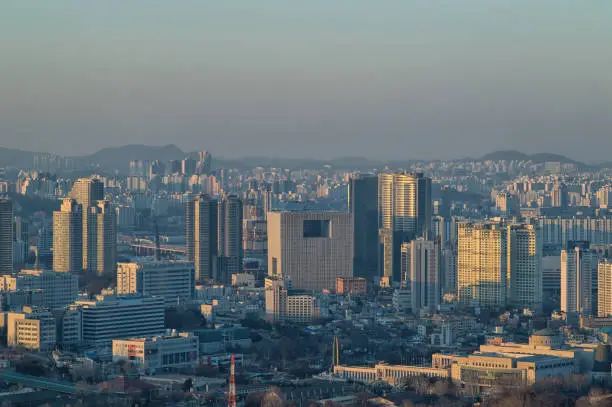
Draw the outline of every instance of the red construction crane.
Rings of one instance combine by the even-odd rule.
[[[235,355],[231,355],[230,368],[229,388],[228,401],[228,407],[236,407],[237,405],[236,397],[235,374]]]

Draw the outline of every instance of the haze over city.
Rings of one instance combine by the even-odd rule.
[[[324,158],[352,155],[384,159],[420,159],[474,157],[498,149],[560,153],[586,162],[607,160],[612,144],[612,46],[611,2],[541,1],[537,2],[468,0],[464,1],[326,1],[292,2],[269,0],[249,4],[219,1],[51,2],[6,2],[0,15],[0,146],[73,155],[90,153],[104,147],[136,143],[158,145],[173,142],[187,152],[209,147],[220,157],[255,155]]]

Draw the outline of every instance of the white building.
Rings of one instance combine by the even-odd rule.
[[[146,296],[156,296],[164,298],[168,306],[176,305],[179,302],[183,302],[193,298],[195,290],[195,268],[192,262],[178,261],[161,260],[159,261],[141,261],[117,264],[117,295],[134,294],[138,294]]]
[[[291,280],[294,287],[300,289],[322,290],[326,289],[334,290],[337,277],[351,277],[353,272],[352,216],[348,213],[318,212],[269,212],[267,216],[268,246],[268,271],[269,275]]]
[[[198,364],[199,358],[199,345],[198,336],[188,333],[176,333],[174,332],[169,335],[164,335],[147,338],[116,339],[112,341],[113,361],[127,360],[133,363],[140,368],[150,371],[171,368],[194,367]]]
[[[164,333],[164,315],[165,303],[163,297],[144,297],[136,295],[130,296],[109,296],[99,295],[93,300],[78,300],[71,308],[80,309],[82,317],[83,341],[87,344],[102,345],[109,344],[113,339],[154,336]]]
[[[50,309],[59,309],[71,304],[78,298],[78,276],[68,273],[37,270],[24,270],[14,276],[8,275],[0,276],[0,291],[28,291],[41,290],[43,299],[42,305]]]
[[[409,289],[411,300],[411,308],[413,313],[418,315],[421,310],[430,313],[434,313],[440,303],[441,297],[440,270],[440,249],[439,245],[432,241],[425,240],[421,238],[405,243],[401,245],[401,261],[402,283],[405,288]]]
[[[592,315],[595,304],[593,296],[593,279],[597,272],[597,267],[598,261],[596,253],[590,250],[589,242],[572,242],[567,250],[561,251],[561,311],[568,313],[580,313],[584,315]]]

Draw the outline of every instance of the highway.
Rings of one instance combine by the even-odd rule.
[[[0,370],[0,379],[6,382],[23,384],[24,386],[48,390],[68,394],[76,394],[80,392],[93,393],[99,392],[99,390],[95,387],[90,386],[77,389],[75,383],[56,381],[51,379],[28,375],[6,370]]]

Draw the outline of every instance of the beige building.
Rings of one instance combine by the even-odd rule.
[[[22,308],[22,312],[9,312],[5,314],[6,325],[7,345],[10,347],[22,346],[27,349],[39,351],[52,350],[56,343],[56,327],[55,320],[50,312],[40,308],[26,306]]]
[[[606,260],[598,263],[598,281],[597,279],[598,287],[598,298],[597,313],[598,317],[612,317],[612,262]]]
[[[169,368],[195,367],[199,361],[199,343],[198,336],[188,333],[176,333],[174,332],[169,335],[156,336],[147,338],[118,339],[112,341],[113,362],[124,360],[128,361],[143,369],[152,371]]]
[[[195,269],[193,263],[185,261],[163,260],[158,261],[141,261],[117,264],[117,295],[136,294],[140,294],[146,296],[156,296],[164,298],[167,306],[174,306],[179,302],[184,302],[193,298],[195,290]]]
[[[494,221],[476,223],[464,222],[458,223],[458,257],[457,262],[458,284],[458,296],[461,303],[468,306],[473,300],[486,307],[503,307],[509,305],[539,309],[542,303],[542,266],[540,229],[535,225],[517,224],[508,225],[503,222]]]
[[[97,201],[95,205],[88,207],[87,243],[86,247],[87,251],[87,262],[86,266],[87,270],[101,274],[105,274],[114,273],[116,269],[117,245],[117,228],[116,213],[113,209],[109,201]]]
[[[104,200],[104,185],[99,179],[81,178],[75,182],[70,193],[70,198],[74,199],[82,208],[82,218],[80,224],[82,230],[81,234],[82,238],[82,268],[86,270],[95,270],[90,264],[89,259],[91,253],[95,253],[95,249],[89,247],[92,241],[90,227],[90,221],[92,221],[90,214],[90,207],[97,205],[97,201]]]
[[[299,323],[309,323],[320,316],[320,310],[315,297],[304,290],[295,290],[288,288],[289,282],[276,278],[273,277],[265,279],[265,301],[266,313],[271,321],[289,321]]]
[[[472,394],[486,393],[490,388],[498,385],[506,387],[519,387],[532,385],[538,381],[558,377],[566,377],[581,371],[580,361],[573,352],[556,350],[561,339],[547,331],[534,334],[530,339],[530,344],[513,352],[514,347],[508,346],[504,349],[497,348],[489,349],[484,344],[479,351],[469,355],[433,354],[431,366],[413,366],[377,364],[373,367],[334,366],[334,374],[342,378],[363,382],[384,381],[394,386],[400,385],[407,379],[413,377],[429,377],[450,378]]]
[[[440,303],[442,294],[440,276],[440,246],[435,242],[420,238],[401,244],[401,259],[402,285],[409,290],[411,301],[411,309],[414,314],[419,315],[421,311],[429,313],[434,313]]]
[[[268,275],[291,280],[293,287],[299,289],[326,290],[334,290],[337,277],[352,277],[353,269],[353,252],[351,215],[347,213],[321,212],[268,212],[267,217],[268,245]]]
[[[83,228],[82,223],[83,217],[82,210],[82,206],[73,199],[67,198],[62,200],[60,210],[53,213],[53,270],[59,272],[80,272],[83,268]]]

